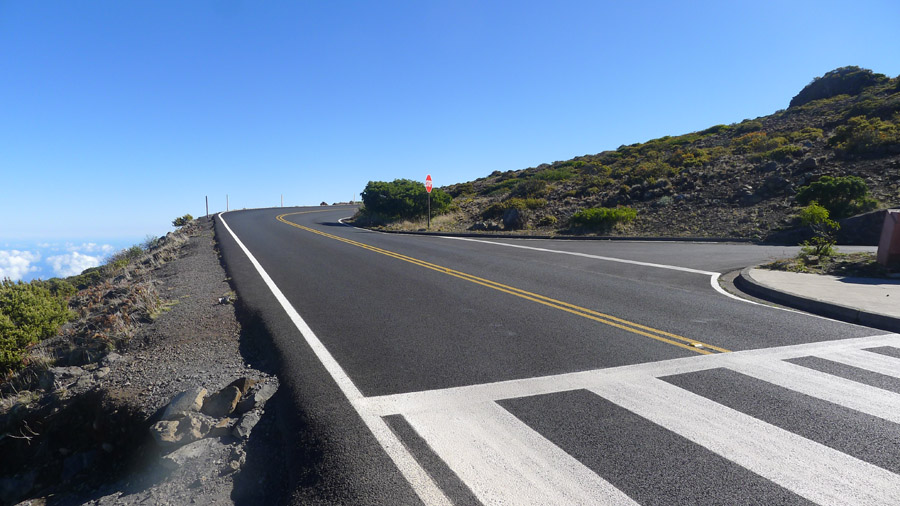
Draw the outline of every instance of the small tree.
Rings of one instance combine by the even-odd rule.
[[[184,216],[178,217],[173,220],[172,224],[176,227],[181,227],[187,225],[194,218],[189,214],[185,214]]]
[[[829,218],[829,211],[824,207],[815,202],[813,202],[802,210],[799,215],[802,224],[811,227],[814,233],[814,237],[802,243],[802,255],[807,256],[814,255],[820,257],[826,257],[834,255],[835,235],[836,231],[840,229],[839,224]]]
[[[876,208],[877,202],[869,196],[869,190],[865,182],[862,178],[855,176],[832,177],[826,175],[807,186],[800,188],[795,199],[801,205],[809,205],[815,203],[827,209],[829,216],[835,219],[840,219]]]

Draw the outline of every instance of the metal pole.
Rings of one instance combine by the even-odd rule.
[[[426,195],[428,195],[428,214],[427,227],[430,231],[430,192]]]
[[[208,201],[208,196],[205,196],[206,206],[206,215],[207,221],[209,218]]]

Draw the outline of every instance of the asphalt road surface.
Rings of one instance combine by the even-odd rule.
[[[292,415],[292,502],[307,504],[900,504],[900,336],[741,300],[719,288],[718,274],[796,253],[792,248],[728,244],[446,238],[376,233],[341,224],[356,209],[328,207],[264,209],[226,213],[216,220],[222,254],[242,303],[266,325],[278,357]]]

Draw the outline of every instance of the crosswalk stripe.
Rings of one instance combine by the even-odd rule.
[[[896,423],[900,423],[900,394],[881,389],[784,361],[768,361],[754,360],[739,364],[732,364],[729,368],[746,375],[798,392]]]
[[[591,391],[720,455],[800,495],[820,504],[895,504],[900,494],[900,476],[835,450],[721,405],[715,402],[655,378],[647,377],[605,383],[592,387]]]
[[[633,505],[637,503],[564,451],[546,439],[494,402],[486,402],[451,411],[422,411],[405,416],[412,426],[484,504],[544,505],[549,504],[592,504]]]
[[[819,357],[875,372],[889,376],[900,378],[900,359],[884,355],[863,350],[841,350],[843,351],[822,354],[818,355]]]
[[[635,504],[631,498],[498,404],[502,400],[585,389],[733,462],[786,489],[819,504],[899,504],[900,475],[683,389],[659,378],[719,368],[723,368],[900,425],[900,394],[796,364],[787,361],[812,356],[900,378],[900,359],[864,350],[879,346],[900,346],[900,335],[892,334],[680,359],[517,380],[354,399],[355,407],[372,416],[402,415],[429,446],[484,504]]]

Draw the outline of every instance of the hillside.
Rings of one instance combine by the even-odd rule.
[[[519,234],[572,234],[601,233],[605,235],[683,237],[727,237],[763,240],[798,226],[796,195],[798,189],[825,176],[858,176],[864,180],[879,208],[900,206],[900,77],[892,78],[856,67],[842,67],[815,79],[792,99],[788,108],[757,119],[712,126],[702,131],[650,140],[616,149],[519,170],[496,171],[486,177],[442,188],[453,197],[454,211],[433,221],[432,231],[504,231]],[[630,207],[637,212],[632,222],[602,231],[580,228],[571,220],[577,211],[596,207]],[[421,224],[408,222],[386,228],[412,228]]]

